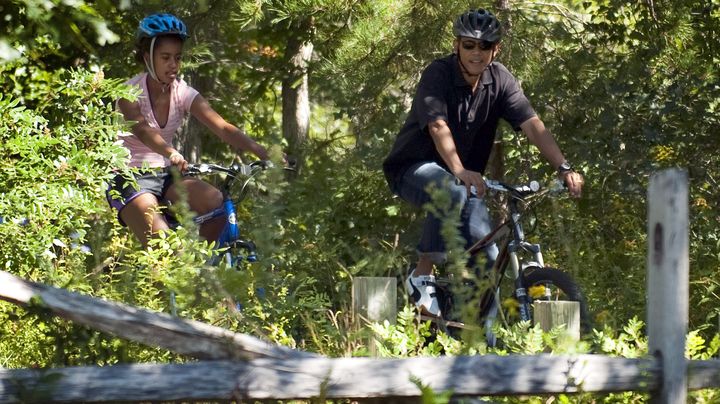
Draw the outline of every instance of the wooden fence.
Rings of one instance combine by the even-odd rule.
[[[439,392],[450,390],[457,396],[469,396],[636,391],[650,392],[653,401],[660,403],[685,403],[688,390],[720,387],[720,361],[687,361],[684,356],[688,314],[688,199],[686,174],[679,170],[667,170],[654,175],[649,188],[648,311],[649,356],[637,359],[617,358],[598,355],[470,356],[396,359],[352,358],[327,358],[270,344],[259,339],[202,323],[182,319],[23,280],[0,270],[0,298],[20,305],[41,307],[53,314],[110,334],[193,357],[199,360],[183,364],[145,364],[75,367],[52,369],[0,369],[0,403],[33,402],[83,402],[200,401],[335,398],[398,400],[417,399],[422,392],[413,379]]]

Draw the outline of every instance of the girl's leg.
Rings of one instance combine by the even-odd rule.
[[[222,193],[212,185],[197,178],[185,178],[178,184],[174,184],[170,186],[166,194],[167,199],[174,203],[181,199],[177,187],[182,186],[186,191],[189,206],[192,211],[200,215],[208,213],[222,205],[223,199]],[[200,228],[200,236],[205,239],[213,241],[217,240],[224,227],[226,218],[222,217],[218,217],[203,224]]]
[[[159,210],[160,209],[158,201],[156,197],[149,193],[142,193],[127,203],[120,212],[120,217],[144,246],[147,246],[148,239],[151,235],[168,229],[169,227],[167,222]]]

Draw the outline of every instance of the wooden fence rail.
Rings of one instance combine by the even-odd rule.
[[[309,353],[271,344],[251,336],[235,333],[228,330],[196,321],[182,319],[168,315],[67,291],[62,289],[23,280],[4,271],[0,271],[0,299],[25,306],[34,305],[46,310],[55,315],[89,327],[119,337],[201,359],[250,359],[262,357],[288,358],[315,356]]]
[[[657,360],[614,358],[595,355],[561,356],[544,354],[535,356],[502,356],[424,357],[401,359],[343,358],[336,359],[314,358],[288,360],[272,359],[257,359],[246,362],[234,361],[213,361],[168,365],[149,364],[55,369],[45,371],[27,370],[0,370],[0,402],[11,402],[36,398],[54,402],[80,400],[102,401],[125,400],[133,401],[174,400],[270,399],[349,398],[407,398],[420,396],[420,388],[411,381],[412,376],[438,392],[450,390],[459,396],[596,392],[635,390],[648,391],[658,387],[660,369]],[[23,392],[31,392],[34,396],[22,397]]]
[[[653,393],[651,401],[655,403],[685,403],[687,394],[687,376],[685,354],[686,335],[688,326],[689,290],[689,231],[688,188],[687,173],[679,170],[666,170],[652,175],[647,194],[648,210],[647,317],[648,348],[650,354],[662,361],[663,372],[661,381],[662,389]]]
[[[36,305],[62,317],[114,335],[187,355],[202,360],[183,364],[142,364],[99,367],[76,367],[41,370],[19,369],[0,369],[0,403],[31,402],[109,402],[294,399],[327,398],[418,398],[422,392],[416,381],[439,392],[451,390],[457,396],[470,396],[635,391],[649,391],[654,403],[685,403],[687,389],[720,388],[720,360],[688,361],[684,359],[685,337],[687,332],[688,264],[687,175],[681,170],[667,170],[651,178],[648,200],[652,205],[648,212],[649,241],[648,264],[648,325],[650,356],[637,359],[615,358],[598,355],[473,356],[398,359],[344,358],[331,359],[270,344],[258,339],[194,321],[189,321],[25,281],[0,270],[0,299],[23,305]]]
[[[346,358],[256,359],[248,361],[204,361],[181,364],[140,364],[99,367],[73,367],[43,370],[0,370],[0,403],[33,402],[131,402],[152,401],[239,400],[335,398],[417,398],[421,393],[420,388],[411,381],[411,376],[438,392],[451,390],[458,396],[545,394],[588,392],[651,391],[658,389],[661,378],[660,362],[652,358],[632,359],[590,355],[563,356],[542,354],[534,356],[487,356],[392,359]],[[688,386],[691,390],[720,387],[720,361],[688,361]]]

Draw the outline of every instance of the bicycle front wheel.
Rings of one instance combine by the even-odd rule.
[[[579,302],[580,308],[580,320],[581,330],[585,332],[589,331],[590,327],[590,320],[586,300],[580,288],[572,277],[566,272],[553,268],[547,267],[531,266],[524,269],[522,274],[525,287],[531,302],[559,300]]]

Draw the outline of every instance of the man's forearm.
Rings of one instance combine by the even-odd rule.
[[[450,129],[444,121],[437,121],[429,124],[428,129],[437,150],[443,160],[451,171],[452,173],[456,174],[465,168],[464,167],[458,155],[455,143]]]
[[[553,136],[545,126],[543,122],[538,118],[533,118],[521,125],[521,128],[533,145],[537,147],[540,152],[548,161],[554,169],[557,169],[559,165],[565,161],[565,157],[560,149]]]

